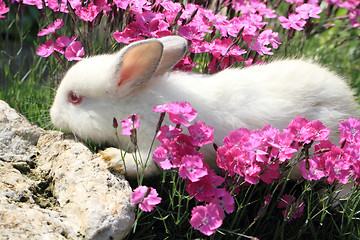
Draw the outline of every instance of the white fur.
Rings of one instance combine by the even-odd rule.
[[[232,130],[240,127],[259,128],[268,124],[280,129],[285,128],[295,117],[300,115],[310,120],[318,119],[333,131],[331,140],[337,141],[337,127],[340,121],[351,116],[358,116],[352,91],[342,79],[319,65],[301,60],[283,60],[242,69],[229,69],[213,75],[204,75],[180,72],[164,73],[180,60],[187,50],[186,41],[179,37],[168,37],[157,40],[148,40],[135,43],[112,55],[101,55],[85,59],[74,65],[67,73],[60,85],[51,110],[52,123],[59,129],[72,131],[75,135],[83,139],[89,139],[99,143],[109,143],[117,147],[118,143],[112,125],[113,118],[124,119],[134,113],[140,115],[140,127],[138,132],[140,153],[145,157],[148,153],[159,114],[152,111],[154,105],[184,100],[189,102],[198,112],[198,119],[214,127],[215,143],[220,146],[224,137]],[[130,73],[135,75],[126,84],[118,86],[122,76],[129,74],[121,71],[126,61],[138,61],[138,58],[145,58],[141,67],[134,67]],[[79,105],[72,105],[67,99],[68,91],[74,91],[85,97]],[[212,146],[204,148],[205,159],[211,166],[215,165],[216,156]],[[126,160],[127,173],[131,176],[137,175],[131,154]],[[129,136],[122,136],[120,139],[123,149],[129,144]],[[156,169],[153,163],[147,170],[147,174],[155,173]],[[144,47],[139,56],[130,52],[140,47]],[[158,49],[160,42],[162,51]]]

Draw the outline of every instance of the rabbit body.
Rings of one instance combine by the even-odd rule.
[[[214,128],[214,142],[220,146],[224,137],[232,130],[242,127],[253,129],[269,124],[282,130],[297,116],[303,116],[310,120],[318,119],[332,130],[331,140],[338,141],[338,125],[341,120],[357,115],[357,107],[352,92],[344,80],[317,64],[301,60],[282,60],[263,65],[257,65],[241,69],[228,69],[212,75],[178,72],[166,72],[186,53],[186,41],[179,37],[169,37],[156,40],[147,40],[130,45],[118,53],[111,55],[101,55],[85,59],[74,65],[65,76],[60,85],[51,110],[52,123],[60,129],[71,131],[80,138],[118,146],[118,140],[115,135],[112,125],[113,118],[124,119],[134,113],[140,116],[140,126],[138,130],[138,143],[141,155],[146,156],[155,133],[155,127],[159,117],[158,113],[153,112],[153,106],[183,100],[189,102],[198,113],[197,120],[203,121]],[[216,153],[212,146],[205,146],[202,150],[206,160],[211,167],[215,167]],[[136,176],[136,168],[131,155],[129,153],[125,161],[128,176]],[[69,100],[69,92],[78,94],[81,98],[81,102],[75,104]],[[129,144],[130,138],[126,136],[119,136],[123,151]],[[150,164],[145,173],[150,175],[158,170],[154,164]],[[143,45],[144,48],[134,53],[135,57],[127,56],[128,52]],[[144,56],[148,51],[154,51],[151,57]],[[126,66],[127,61],[136,62]],[[142,57],[149,58],[143,63]],[[122,79],[131,79],[126,81],[122,84]],[[160,54],[156,55],[157,50]]]

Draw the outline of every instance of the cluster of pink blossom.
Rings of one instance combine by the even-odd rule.
[[[292,158],[293,154],[306,144],[310,144],[316,141],[326,140],[329,136],[330,130],[324,126],[319,120],[309,121],[301,117],[296,117],[282,132],[270,126],[265,126],[260,130],[256,129],[251,131],[246,128],[242,128],[232,131],[224,139],[224,144],[217,149],[217,165],[221,168],[227,171],[230,176],[236,176],[248,183],[252,184],[256,184],[260,179],[266,183],[270,183],[274,180],[279,178],[280,174],[280,166],[283,164],[288,164],[288,160]]]
[[[310,180],[319,180],[325,178],[329,184],[338,181],[345,185],[352,176],[356,180],[360,180],[360,120],[353,118],[349,118],[349,119],[342,121],[339,126],[340,134],[340,146],[335,145],[329,141],[321,141],[314,146],[314,155],[308,159],[304,159],[300,164],[299,167],[302,172],[303,178]]]
[[[231,194],[222,187],[225,178],[216,175],[214,170],[210,169],[203,159],[203,155],[198,150],[205,145],[214,141],[213,129],[202,122],[198,121],[190,124],[197,116],[197,112],[193,109],[189,103],[182,101],[153,107],[155,112],[167,113],[171,122],[177,126],[167,125],[162,126],[158,132],[157,137],[161,144],[155,150],[153,154],[153,159],[163,170],[178,169],[178,173],[180,177],[186,180],[186,189],[190,196],[201,202],[207,203],[196,207],[192,211],[192,216],[190,220],[192,227],[207,235],[212,235],[222,224],[222,220],[226,217],[224,212],[231,213],[234,209],[234,200]],[[186,127],[189,134],[184,134],[181,126]]]
[[[298,116],[282,131],[268,125],[260,129],[250,130],[246,128],[241,128],[230,132],[223,140],[223,145],[217,148],[217,166],[225,170],[225,176],[237,183],[257,184],[261,180],[266,183],[270,183],[281,176],[281,165],[288,165],[295,152],[306,153],[301,156],[300,169],[305,179],[312,180],[319,180],[325,177],[330,184],[336,181],[346,184],[351,176],[356,180],[360,180],[360,120],[352,118],[342,121],[339,126],[340,133],[340,146],[335,145],[328,141],[330,130],[317,120],[309,121],[305,118]],[[197,112],[185,101],[154,106],[153,111],[161,113],[157,135],[160,144],[153,153],[153,159],[164,170],[175,169],[186,182],[186,189],[188,194],[204,204],[196,206],[191,213],[190,225],[204,234],[211,235],[221,226],[226,213],[234,212],[234,199],[232,194],[236,194],[236,185],[230,186],[223,177],[217,175],[203,160],[204,156],[199,150],[205,145],[214,142],[213,129],[200,121],[193,122],[197,116]],[[132,201],[139,204],[140,209],[144,211],[151,211],[156,204],[160,203],[160,199],[154,189],[142,186],[134,191]],[[302,216],[305,205],[303,201],[295,201],[295,196],[285,195],[280,198],[277,207],[285,209],[282,212],[285,219],[289,221]],[[139,124],[138,116],[133,114],[126,120],[121,121],[123,129],[123,134],[129,135],[133,134],[133,130],[138,128]],[[161,126],[165,114],[169,115],[169,120],[176,126],[168,125]],[[270,196],[266,196],[265,205],[270,202]],[[189,134],[183,132],[184,126]],[[228,188],[235,190],[229,192]],[[314,151],[309,150],[313,147]]]
[[[68,36],[63,36],[57,37],[56,30],[62,27],[64,24],[62,19],[57,19],[54,23],[49,25],[45,28],[40,31],[37,35],[40,36],[45,36],[51,34],[56,39],[56,43],[54,40],[50,39],[45,42],[45,44],[40,45],[37,50],[37,55],[44,57],[48,57],[56,51],[57,52],[64,55],[68,61],[78,60],[76,61],[83,59],[80,57],[84,55],[84,49],[79,41],[76,42],[77,36],[71,37],[71,40]]]
[[[280,24],[284,29],[302,31],[307,24],[310,28],[314,23],[310,18],[320,18],[319,14],[323,12],[317,0],[306,1],[302,0],[284,0],[280,2],[289,5],[287,13],[283,16],[275,11],[280,1],[272,7],[263,0],[240,0],[224,1],[222,6],[215,7],[211,10],[196,4],[188,4],[184,5],[180,3],[166,0],[138,0],[134,1],[126,0],[90,0],[86,1],[74,0],[14,0],[20,3],[30,5],[35,5],[39,9],[48,8],[55,12],[71,13],[73,22],[77,19],[91,24],[87,26],[95,26],[101,22],[99,18],[106,17],[108,21],[121,17],[120,30],[116,30],[113,34],[116,41],[122,43],[128,43],[148,38],[158,38],[170,35],[179,35],[191,41],[190,56],[187,56],[175,67],[188,72],[196,66],[193,54],[207,53],[210,57],[208,68],[211,73],[231,66],[238,62],[245,61],[245,66],[262,61],[257,60],[258,55],[273,55],[273,51],[281,44],[278,32],[274,32],[269,26]],[[49,40],[39,48],[38,53],[45,58],[55,51],[65,55],[68,60],[79,60],[84,53],[80,43],[72,38],[64,37],[61,39]],[[360,14],[359,1],[351,0],[326,0],[330,9],[334,6],[348,9],[348,17],[353,28],[360,28],[359,20]],[[9,10],[4,2],[0,0],[0,19]],[[226,9],[227,15],[220,14],[219,7]],[[271,19],[279,20],[270,24]],[[50,24],[48,28],[54,28]],[[247,59],[243,59],[246,53]],[[65,52],[61,49],[66,48]]]

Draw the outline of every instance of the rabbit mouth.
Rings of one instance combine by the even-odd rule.
[[[71,129],[65,120],[64,114],[61,113],[61,112],[54,110],[54,107],[51,107],[50,112],[51,121],[54,126],[61,131],[68,131]]]

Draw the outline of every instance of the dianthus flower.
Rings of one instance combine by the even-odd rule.
[[[40,36],[44,36],[47,35],[51,33],[55,33],[55,31],[63,26],[64,24],[62,19],[56,19],[53,24],[48,25],[46,28],[40,30],[40,32],[36,35]]]
[[[208,168],[206,164],[203,160],[199,155],[185,155],[181,160],[181,164],[178,172],[180,177],[184,179],[186,178],[190,180],[192,182],[196,182],[200,180],[200,179],[208,174]]]
[[[192,217],[191,216],[190,222],[191,226],[206,235],[209,236],[216,232],[216,229],[219,228],[222,224],[222,219],[220,215],[218,206],[215,205],[211,203],[204,206],[198,206],[194,208],[193,209],[191,213]]]
[[[191,137],[191,141],[192,145],[197,147],[201,147],[207,144],[212,142],[214,139],[214,134],[213,136],[214,129],[211,127],[206,126],[206,125],[204,122],[198,121],[192,125],[188,127],[188,131],[189,131]]]
[[[138,129],[139,125],[140,125],[139,116],[135,114],[133,114],[126,119],[121,121],[122,127],[123,129],[121,134],[124,135],[131,135],[134,129]]]
[[[73,61],[73,60],[77,61],[81,60],[83,55],[85,54],[84,49],[80,42],[78,41],[73,41],[65,50],[64,54],[65,58],[69,61]]]
[[[6,7],[5,2],[2,0],[0,0],[0,19],[3,18],[4,18],[6,17],[2,15],[6,13],[9,12],[9,7]]]
[[[154,188],[150,187],[142,186],[138,186],[133,192],[131,196],[131,201],[135,204],[139,204],[139,208],[143,211],[147,212],[151,212],[154,208],[155,206],[161,202],[161,198],[159,197],[157,192]]]
[[[156,112],[168,112],[170,121],[174,123],[175,124],[179,124],[189,128],[190,124],[189,122],[190,122],[194,120],[197,116],[197,113],[195,109],[193,109],[189,103],[185,101],[181,101],[179,102],[175,102],[167,104],[160,105],[158,106],[154,106],[153,110]]]
[[[91,3],[86,7],[87,6],[77,8],[75,11],[75,13],[78,17],[78,18],[83,20],[85,21],[92,22],[100,12],[100,11],[99,7],[92,3]]]
[[[306,23],[306,21],[302,19],[300,15],[296,14],[290,14],[288,18],[287,18],[283,16],[279,16],[278,18],[280,22],[280,23],[283,27],[284,28],[289,29],[291,28],[296,30],[299,31],[303,30],[303,27]]]
[[[55,48],[54,50],[55,45],[54,41],[52,39],[45,41],[45,44],[40,45],[38,48],[36,52],[36,54],[43,57],[47,57],[51,55],[55,50]]]
[[[343,144],[345,141],[350,143],[355,142],[360,142],[360,120],[355,118],[351,118],[344,120],[339,124],[340,136],[340,144]]]
[[[188,181],[186,185],[186,189],[190,196],[194,197],[199,201],[203,201],[210,202],[213,198],[213,197],[216,193],[216,188],[222,184],[224,180],[221,176],[217,176],[213,170],[208,170],[208,174],[200,179],[199,181],[195,182]]]

